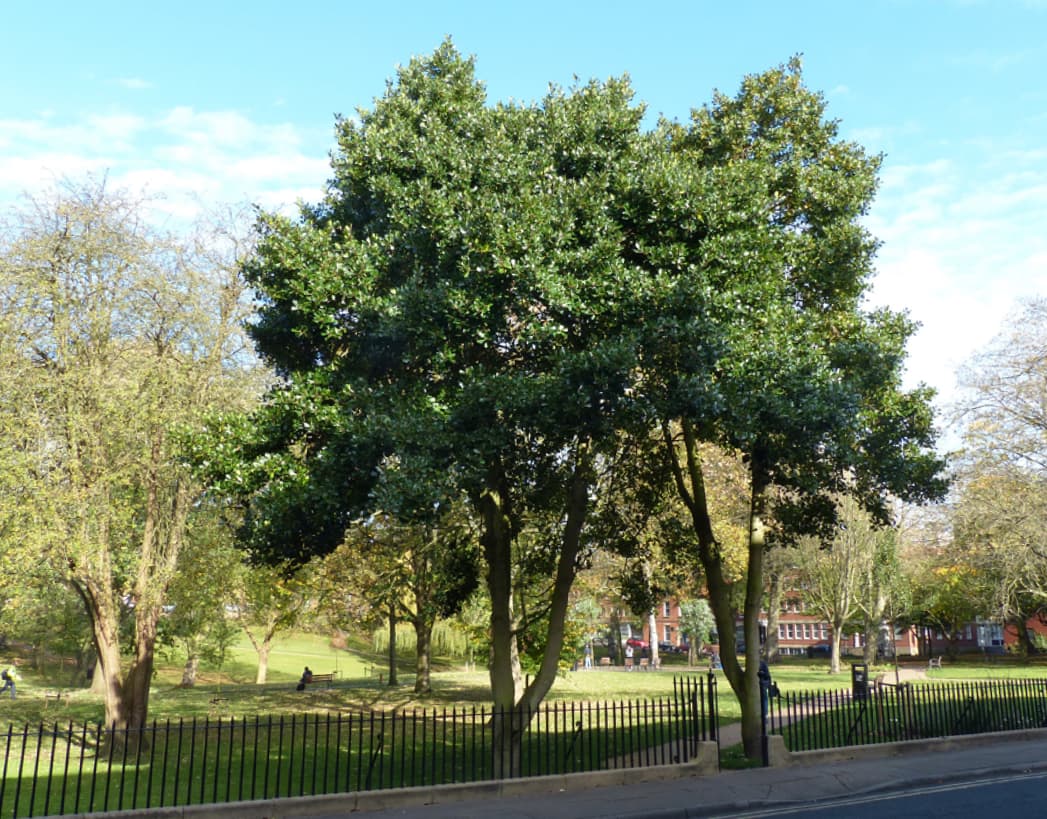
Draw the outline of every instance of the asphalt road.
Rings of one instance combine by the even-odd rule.
[[[756,819],[760,817],[811,817],[815,819],[834,819],[838,817],[849,819],[925,819],[939,817],[950,819],[1031,819],[1047,816],[1047,772],[992,778],[970,783],[954,783],[899,792],[838,799],[830,801],[756,811],[715,814],[723,819]]]

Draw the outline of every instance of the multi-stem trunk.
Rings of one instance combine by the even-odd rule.
[[[271,611],[263,627],[262,637],[256,635],[244,614],[242,607],[238,607],[236,615],[238,623],[256,652],[257,657],[256,684],[261,685],[267,681],[268,664],[274,637],[278,627],[275,613]]]
[[[761,757],[761,703],[758,677],[759,657],[759,616],[763,594],[763,564],[765,548],[764,516],[769,482],[766,470],[758,454],[750,458],[750,482],[751,488],[748,560],[743,618],[743,631],[745,643],[744,666],[739,658],[735,638],[735,613],[731,599],[731,585],[725,577],[723,556],[713,531],[704,480],[702,459],[694,429],[686,420],[680,422],[684,455],[682,463],[669,424],[663,424],[663,438],[677,491],[689,512],[696,539],[699,560],[704,570],[709,601],[720,637],[720,654],[724,673],[740,705],[744,752],[750,759]]]
[[[490,675],[495,712],[493,723],[496,771],[505,776],[518,774],[522,736],[527,724],[553,683],[559,670],[559,658],[563,644],[570,591],[577,571],[577,560],[581,545],[581,535],[588,509],[588,498],[593,479],[591,450],[584,441],[576,447],[572,479],[566,505],[566,520],[552,588],[542,661],[534,680],[524,689],[513,618],[512,595],[512,529],[507,487],[493,471],[480,504],[484,527],[481,537],[488,569],[488,587],[492,605],[491,624],[492,646]]]

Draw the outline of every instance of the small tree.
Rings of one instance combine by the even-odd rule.
[[[267,679],[269,659],[275,637],[280,633],[293,629],[315,604],[314,588],[310,585],[309,568],[304,566],[294,570],[286,566],[278,567],[245,566],[226,588],[233,615],[257,654],[256,684],[264,684]]]
[[[842,639],[848,626],[853,625],[861,610],[860,599],[864,585],[877,568],[875,564],[882,544],[891,534],[875,528],[868,516],[848,497],[839,500],[839,521],[831,536],[823,540],[805,538],[799,547],[797,556],[798,570],[797,575],[806,603],[831,626],[831,652],[830,673],[839,673]]]
[[[700,651],[709,638],[715,627],[715,618],[707,600],[703,599],[683,601],[680,605],[680,619],[681,627],[687,635],[689,644],[688,661],[691,666],[696,665]]]

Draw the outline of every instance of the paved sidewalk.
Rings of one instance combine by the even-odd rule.
[[[452,802],[461,795],[434,793],[431,798],[441,800],[439,804],[399,806],[370,811],[362,802],[350,813],[322,811],[294,814],[319,819],[340,819],[360,815],[373,819],[404,816],[413,819],[598,819],[693,819],[762,808],[960,781],[971,781],[999,774],[1047,770],[1047,730],[1030,731],[940,740],[829,753],[817,752],[794,756],[794,764],[782,767],[724,772],[716,775],[586,789],[565,787],[554,793],[543,791],[541,781],[532,780],[533,791],[506,796],[491,795]]]

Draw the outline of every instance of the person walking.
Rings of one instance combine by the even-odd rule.
[[[3,686],[0,690],[0,694],[10,689],[10,698],[16,699],[16,687],[17,673],[13,664],[0,671],[0,677],[3,681]]]

